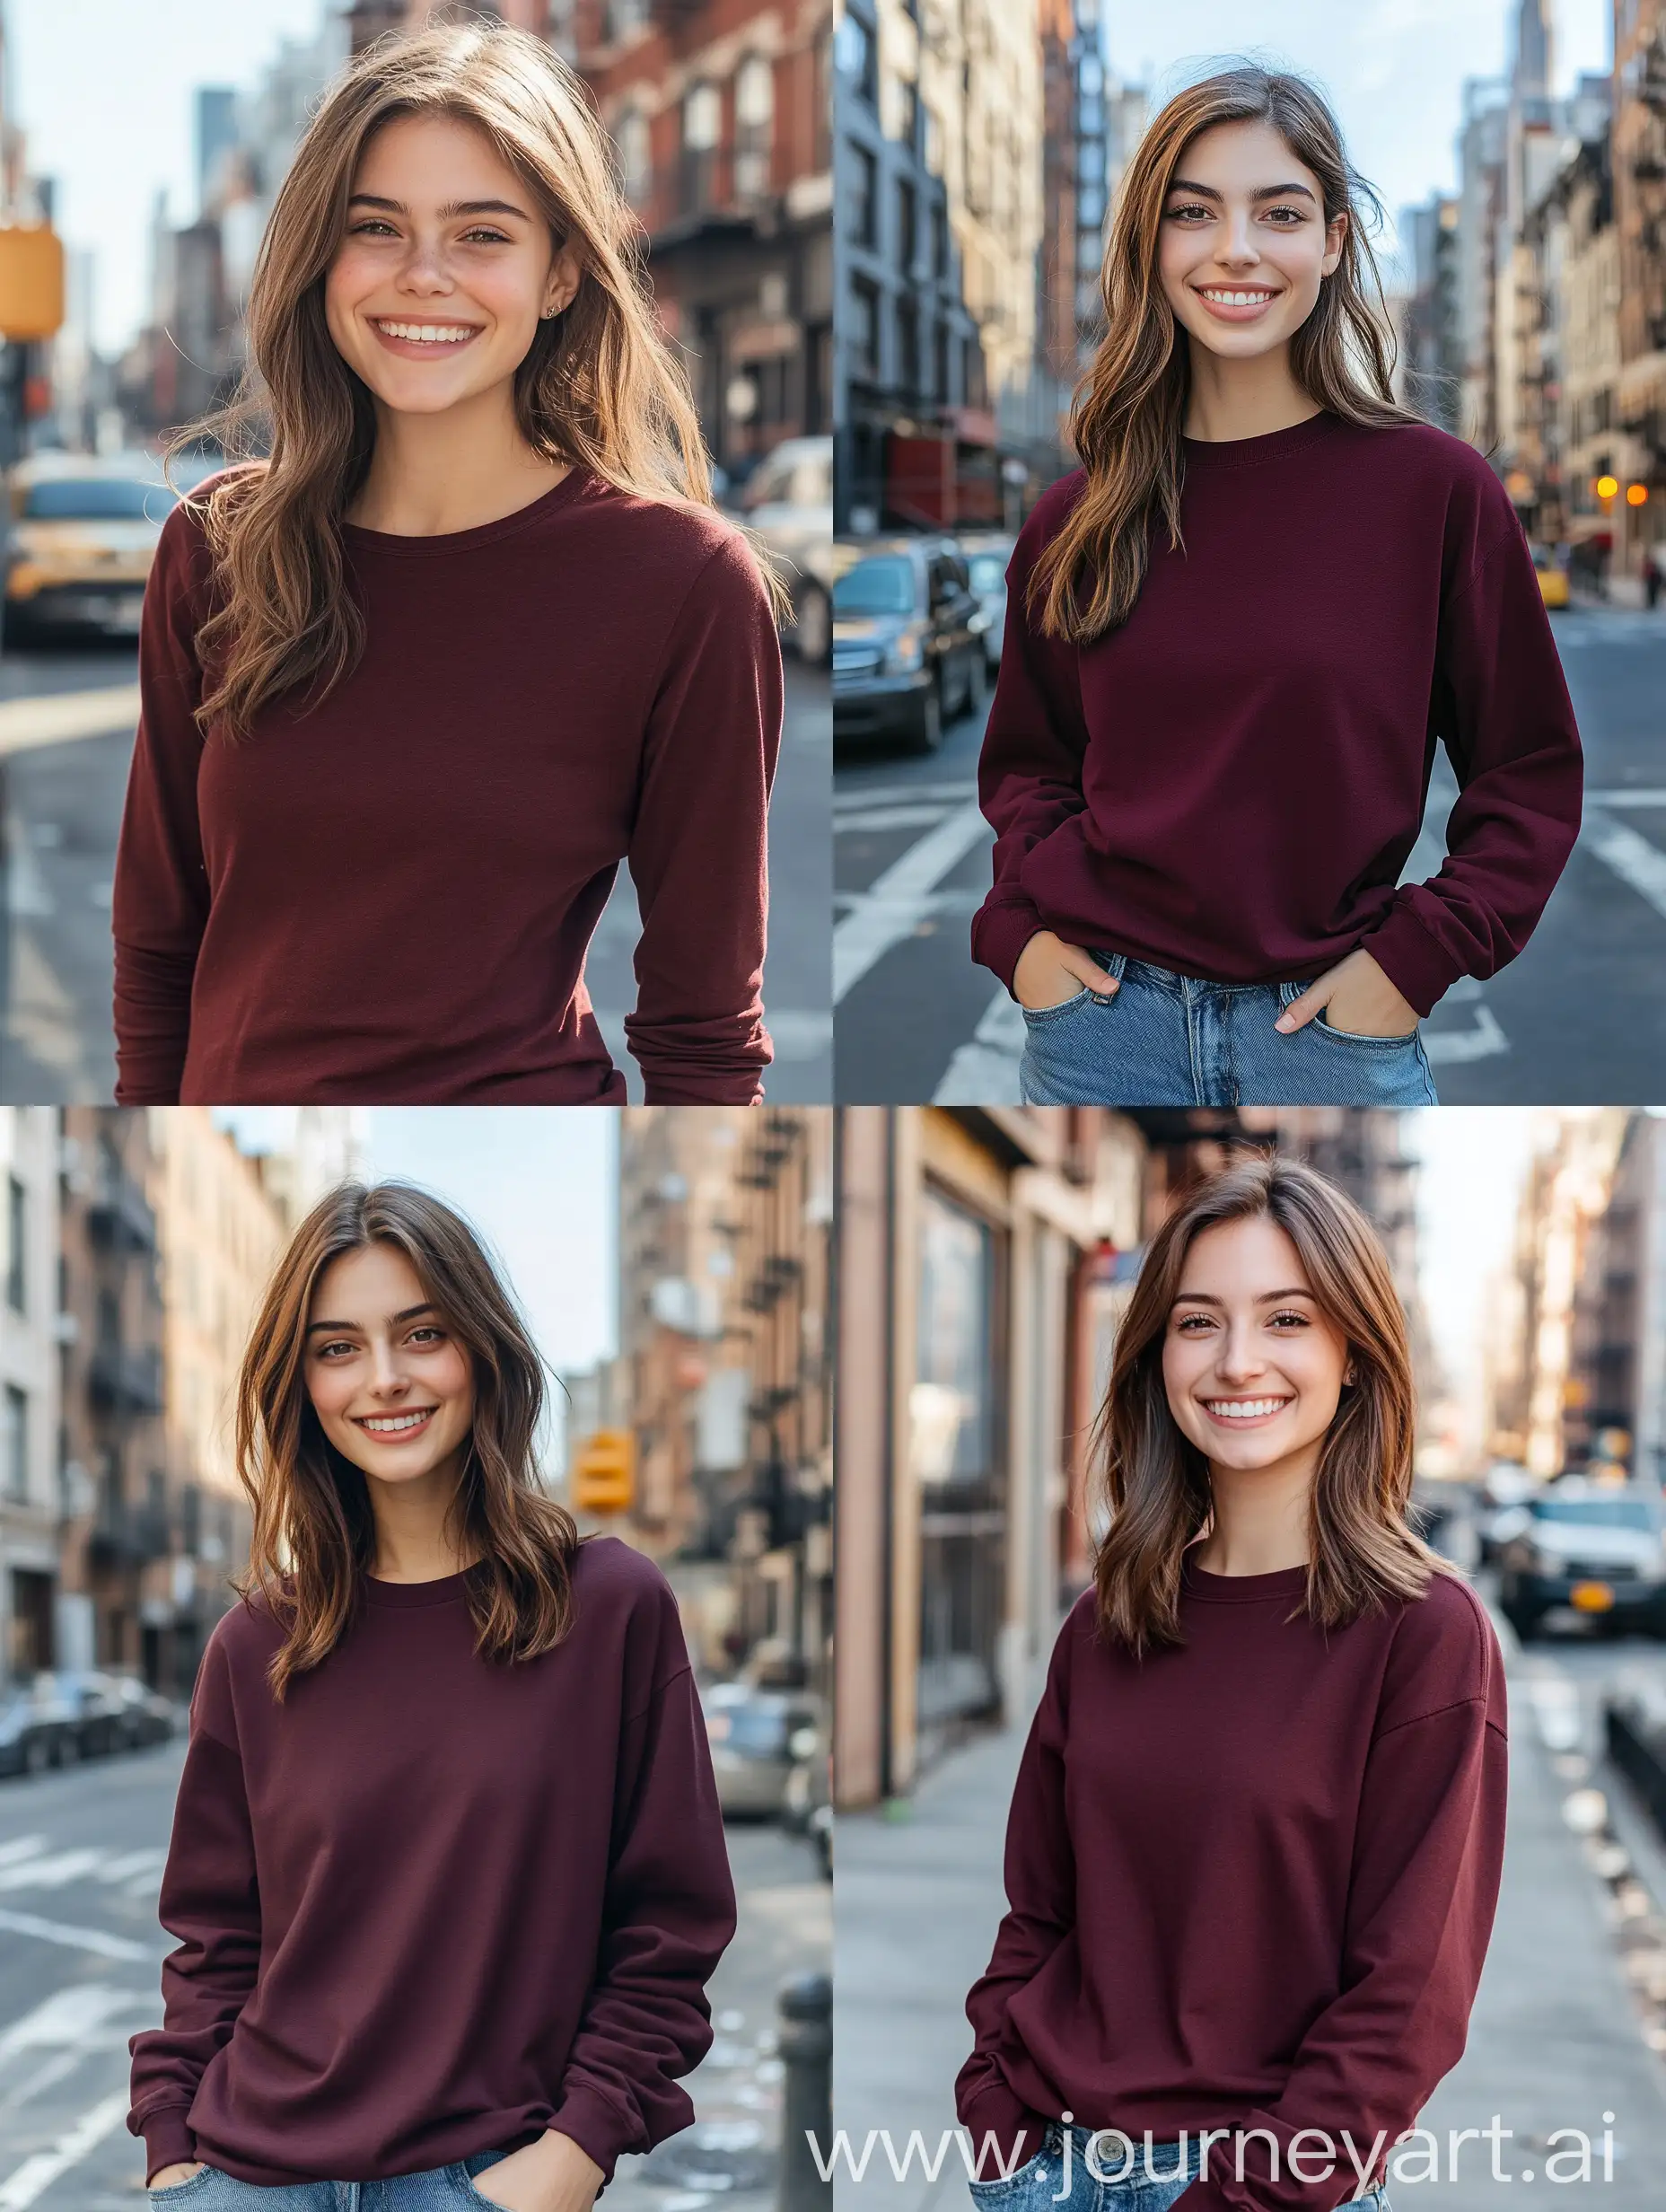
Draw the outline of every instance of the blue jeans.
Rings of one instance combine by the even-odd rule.
[[[1066,2129],[1056,2120],[1048,2127],[1042,2149],[1008,2179],[970,2182],[970,2192],[978,2212],[1166,2212],[1200,2171],[1197,2133],[1177,2141],[1153,2142],[1148,2150],[1143,2137],[1125,2137],[1109,2129],[1100,2134],[1092,2155],[1099,2179],[1088,2162],[1094,2132],[1078,2124]],[[1391,2212],[1386,2191],[1379,2187],[1348,2200],[1360,2212]],[[1071,2137],[1068,2174],[1064,2166],[1064,2137]],[[1347,2179],[1358,2187],[1352,2167]]]
[[[1119,953],[1095,952],[1091,955],[1121,982],[1119,990],[1107,1000],[1086,988],[1056,1006],[1022,1011],[1027,1040],[1020,1071],[1023,1101],[1031,1104],[1138,1106],[1329,1105],[1407,1107],[1437,1103],[1428,1061],[1418,1031],[1401,1037],[1374,1037],[1333,1029],[1320,1014],[1289,1036],[1273,1027],[1279,1013],[1307,988],[1305,981],[1236,986],[1183,977]]]
[[[502,2148],[474,2153],[447,2166],[379,2180],[358,2181],[320,2180],[264,2188],[238,2180],[206,2164],[187,2181],[147,2191],[148,2204],[161,2212],[461,2212],[461,2208],[491,2206],[492,2201],[474,2188],[472,2178],[511,2154]]]

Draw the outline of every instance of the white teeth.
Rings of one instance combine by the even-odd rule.
[[[420,1412],[397,1417],[364,1419],[360,1425],[373,1433],[392,1432],[416,1426],[427,1418],[432,1409],[424,1409]]]
[[[1206,1401],[1211,1413],[1221,1418],[1245,1419],[1261,1417],[1279,1410],[1287,1401],[1280,1397],[1252,1400]]]
[[[476,334],[470,329],[460,327],[427,326],[379,320],[375,326],[390,336],[419,342],[447,343],[460,342]]]
[[[1204,296],[1217,303],[1250,306],[1261,304],[1274,295],[1267,292],[1226,292],[1204,288]]]

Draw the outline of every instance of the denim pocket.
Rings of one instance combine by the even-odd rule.
[[[1041,2147],[1010,2175],[997,2175],[983,2180],[970,2180],[969,2183],[976,2203],[988,2204],[999,2201],[1007,2195],[1019,2196],[1040,2178],[1043,2162],[1062,2150],[1062,2137],[1058,2122],[1049,2122],[1044,2132]],[[975,2159],[978,2146],[975,2142],[972,2152]]]
[[[187,2202],[206,2190],[210,2182],[230,2179],[208,2164],[203,2164],[197,2173],[181,2181],[162,2187],[147,2187],[145,2193],[150,2203],[159,2207],[168,2207]]]
[[[1051,1005],[1031,1009],[1021,1005],[1020,1010],[1027,1024],[1043,1023],[1075,1011],[1096,995],[1091,988],[1084,986],[1071,997]]]
[[[1319,1034],[1346,1045],[1379,1050],[1390,1050],[1409,1048],[1417,1040],[1419,1028],[1397,1035],[1379,1035],[1342,1030],[1327,1022],[1321,1010],[1305,1025]],[[1278,987],[1281,1008],[1287,1008],[1311,984],[1311,980],[1285,982]]]

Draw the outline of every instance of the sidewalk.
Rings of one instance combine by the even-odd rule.
[[[1495,2113],[1514,2131],[1501,2151],[1502,2171],[1543,2178],[1544,2137],[1554,2129],[1583,2129],[1594,2145],[1592,2183],[1605,2212],[1651,2212],[1661,2204],[1666,2168],[1666,2068],[1646,2050],[1605,1917],[1606,1894],[1561,1814],[1565,1793],[1536,1732],[1523,1664],[1505,1631],[1512,1734],[1508,1841],[1500,1909],[1463,2059],[1434,2093],[1420,2120],[1445,2144],[1448,2130],[1486,2127]],[[837,2124],[858,2151],[869,2129],[889,2129],[899,2151],[916,2127],[929,2146],[954,2124],[952,2081],[971,2044],[963,1995],[986,1962],[1004,1900],[1000,1868],[1006,1813],[1024,1731],[994,1733],[944,1763],[895,1814],[844,1815],[838,1820],[834,2108]],[[966,2205],[964,2168],[957,2154],[930,2182],[915,2164],[905,2182],[894,2179],[881,2149],[859,2188],[846,2171],[836,2187],[836,2212],[921,2212]],[[1472,2140],[1460,2151],[1456,2183],[1443,2147],[1441,2181],[1390,2182],[1396,2212],[1469,2212],[1504,2203],[1513,2182],[1490,2182],[1491,2146]],[[1614,2179],[1604,2182],[1600,2155],[1604,2111],[1614,2112]],[[1555,2202],[1584,2201],[1585,2191],[1552,2183]]]

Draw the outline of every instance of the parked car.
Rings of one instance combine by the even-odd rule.
[[[795,1764],[794,1732],[815,1724],[815,1715],[802,1697],[740,1681],[713,1683],[701,1690],[701,1699],[723,1814],[779,1817],[785,1808],[789,1778]]]
[[[1559,562],[1552,549],[1541,544],[1534,544],[1531,549],[1534,565],[1543,601],[1547,608],[1566,608],[1570,603],[1569,578],[1566,567]]]
[[[1006,570],[1013,550],[1014,540],[1001,532],[960,532],[957,541],[967,564],[970,586],[986,619],[984,638],[986,668],[992,676],[999,667],[1007,610]]]
[[[12,469],[9,478],[9,528],[5,548],[4,631],[9,643],[73,629],[129,636],[138,632],[144,592],[162,522],[178,501],[155,461],[143,452],[105,458],[54,452],[30,456]]]
[[[0,1774],[37,1774],[50,1767],[74,1763],[80,1754],[76,1709],[54,1675],[42,1672],[27,1683],[0,1691]]]
[[[1657,1488],[1638,1485],[1600,1485],[1569,1475],[1524,1504],[1528,1522],[1502,1546],[1499,1558],[1501,1609],[1521,1638],[1529,1639],[1552,1608],[1567,1607],[1588,1618],[1666,1636],[1666,1507]]]
[[[935,751],[953,715],[979,712],[985,697],[984,613],[971,589],[965,561],[952,540],[939,536],[869,540],[834,584],[832,688],[835,738],[899,737],[914,751]]]
[[[782,1817],[783,1825],[792,1832],[802,1835],[812,1845],[822,1878],[831,1882],[833,1817],[830,1797],[829,1750],[823,1729],[806,1722],[794,1730],[788,1742],[794,1763],[785,1787]]]
[[[66,1686],[83,1699],[83,1750],[90,1755],[135,1749],[169,1739],[174,1733],[178,1720],[173,1704],[135,1676],[90,1669],[78,1674],[59,1677]]]
[[[821,666],[828,663],[831,636],[832,440],[828,436],[788,439],[776,446],[754,467],[739,496],[741,517],[762,539],[792,594],[794,623],[788,636],[791,645],[807,664]]]

